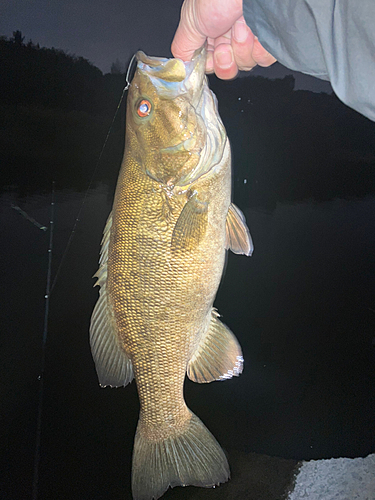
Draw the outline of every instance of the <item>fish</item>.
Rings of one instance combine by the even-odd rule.
[[[231,201],[231,156],[229,140],[218,112],[217,98],[209,88],[205,72],[206,48],[202,46],[188,63],[178,59],[151,57],[140,51],[136,54],[137,65],[128,92],[126,117],[125,148],[111,213],[106,223],[102,239],[96,285],[100,287],[99,297],[92,314],[90,329],[91,348],[100,386],[123,387],[135,379],[140,403],[140,410],[132,458],[132,493],[134,500],[158,499],[170,487],[192,485],[204,487],[214,487],[229,480],[230,472],[226,455],[214,437],[202,422],[188,407],[184,399],[183,387],[186,374],[193,382],[204,383],[232,378],[242,373],[243,359],[241,348],[235,336],[221,320],[213,304],[221,279],[228,248],[238,254],[252,255],[253,245],[244,215]]]

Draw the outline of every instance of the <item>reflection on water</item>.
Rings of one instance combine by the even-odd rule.
[[[205,385],[186,382],[186,398],[189,406],[206,424],[228,453],[235,477],[216,498],[230,498],[241,489],[238,477],[246,478],[252,452],[296,460],[337,456],[361,456],[375,451],[374,373],[375,299],[374,292],[375,196],[360,200],[278,205],[270,212],[244,208],[255,246],[251,259],[229,254],[226,271],[215,305],[242,345],[245,359],[245,370],[239,379]],[[71,247],[52,295],[47,349],[42,444],[40,499],[75,499],[130,498],[130,468],[132,444],[137,421],[138,405],[135,384],[119,390],[99,389],[88,343],[89,319],[98,293],[91,278],[96,270],[102,230],[111,207],[112,193],[102,185],[90,192]],[[35,428],[49,234],[39,229],[12,209],[12,204],[18,206],[42,225],[48,226],[50,195],[35,195],[20,199],[11,191],[0,197],[0,226],[3,242],[1,305],[1,345],[2,353],[0,394],[2,403],[0,439],[2,449],[0,467],[3,472],[2,499],[30,498]],[[53,275],[61,258],[83,196],[73,191],[57,191],[56,197]],[[180,489],[165,494],[167,498],[201,498],[194,488]],[[296,461],[289,461],[285,466],[291,472]],[[218,492],[202,490],[206,498]]]

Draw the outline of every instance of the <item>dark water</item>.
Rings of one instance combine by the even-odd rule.
[[[255,245],[255,252],[251,258],[229,254],[228,263],[215,305],[242,345],[246,368],[240,378],[220,383],[198,385],[187,381],[185,391],[188,405],[206,424],[227,452],[231,463],[244,462],[251,453],[297,459],[364,456],[375,451],[374,351],[375,335],[375,196],[352,200],[338,200],[322,203],[306,202],[293,205],[279,204],[271,211],[241,207],[245,212]],[[112,190],[102,184],[89,193],[76,233],[51,297],[45,378],[40,477],[40,499],[130,499],[130,473],[132,444],[137,421],[138,401],[134,383],[124,389],[99,389],[89,348],[88,333],[90,317],[98,292],[92,288],[102,230],[111,206]],[[1,355],[0,499],[31,499],[41,347],[49,235],[19,215],[10,205],[18,205],[41,224],[49,225],[49,193],[19,198],[13,191],[6,191],[0,197],[0,228],[2,236]],[[53,276],[56,271],[83,197],[83,193],[65,190],[56,192]],[[166,494],[165,498],[200,498],[197,489],[177,489]],[[241,199],[246,199],[246,184],[240,184]],[[216,491],[204,491],[205,499],[211,497]],[[227,498],[234,498],[228,490],[223,490]]]

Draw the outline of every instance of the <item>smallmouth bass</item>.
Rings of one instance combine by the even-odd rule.
[[[205,71],[206,48],[201,48],[188,64],[176,59],[149,57],[142,52],[137,52],[137,68],[129,89],[127,105],[125,149],[112,211],[105,226],[96,284],[100,286],[100,295],[92,315],[90,330],[90,342],[100,386],[124,387],[135,377],[140,401],[140,412],[133,450],[132,487],[134,500],[158,499],[170,486],[187,485],[211,487],[228,480],[230,474],[227,459],[219,444],[200,420],[187,408],[183,393],[185,374],[193,381],[201,383],[230,378],[241,374],[243,361],[241,349],[233,333],[221,322],[213,304],[223,271],[226,248],[239,254],[252,255],[252,242],[242,212],[231,203],[231,161],[229,141],[218,113],[216,98],[208,87]]]

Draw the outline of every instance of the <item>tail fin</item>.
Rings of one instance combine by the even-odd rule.
[[[225,455],[217,441],[196,415],[191,412],[191,418],[187,428],[183,433],[157,441],[151,441],[141,435],[138,429],[135,438],[133,454],[132,485],[133,496],[134,500],[147,500],[158,499],[170,487],[191,485],[205,487],[213,487],[228,480],[230,476],[229,466]]]

